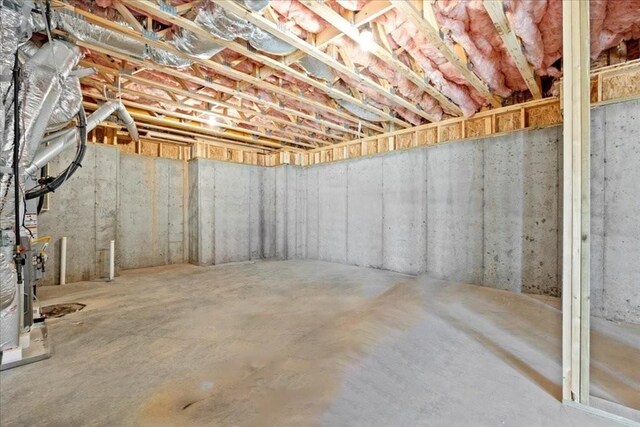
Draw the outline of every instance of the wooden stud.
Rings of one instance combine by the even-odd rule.
[[[590,318],[589,287],[590,271],[590,103],[589,52],[589,2],[563,2],[563,65],[565,93],[563,99],[563,237],[562,293],[563,305],[563,400],[587,405],[589,401],[589,380]]]

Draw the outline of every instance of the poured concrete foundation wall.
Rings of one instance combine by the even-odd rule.
[[[307,180],[307,212],[295,211],[295,224],[306,224],[306,257],[415,274],[426,272],[436,277],[512,290],[554,295],[558,295],[558,148],[560,136],[558,127],[535,131],[394,153],[351,161],[319,165],[304,169]],[[304,241],[297,229],[295,236],[288,235],[288,241]],[[288,257],[305,257],[303,249]],[[288,221],[293,222],[293,209],[288,210]],[[301,179],[290,175],[297,183]]]
[[[609,105],[592,110],[591,205],[591,229],[592,233],[591,256],[591,311],[593,315],[610,319],[640,323],[640,146],[639,142],[640,128],[640,100]]]
[[[68,237],[66,282],[71,282],[106,277],[108,273],[110,240],[116,240],[116,269],[136,268],[182,262],[187,260],[185,225],[185,213],[186,165],[180,161],[124,154],[114,147],[89,144],[80,170],[57,191],[50,195],[50,210],[42,213],[38,219],[40,236],[51,235],[54,240],[47,250],[49,257],[47,270],[41,285],[59,284],[59,255],[60,239],[64,236]],[[72,149],[50,163],[50,174],[54,175],[68,165],[74,154]]]
[[[426,272],[436,277],[484,285],[512,291],[552,295],[560,295],[560,238],[561,128],[556,127],[430,147],[302,168],[287,165],[269,168],[198,159],[182,162],[121,154],[113,147],[90,145],[81,171],[51,198],[51,211],[40,216],[40,235],[52,234],[57,241],[50,249],[50,266],[44,283],[57,283],[59,237],[69,236],[68,282],[105,276],[109,240],[117,240],[119,268],[131,268],[186,261],[206,265],[265,258],[309,258],[416,274]],[[640,323],[640,197],[639,184],[640,145],[634,143],[640,133],[640,100],[595,108],[592,114],[592,313],[603,317]],[[52,163],[52,172],[67,164],[73,153]]]
[[[279,256],[285,259],[286,255],[278,246],[276,236],[279,227],[286,226],[286,206],[282,203],[284,195],[275,190],[286,183],[286,170],[236,164],[202,159],[196,159],[189,162],[189,208],[190,238],[189,259],[192,264],[209,265]],[[279,214],[283,217],[281,221],[276,220]]]
[[[117,264],[119,268],[128,269],[186,262],[185,227],[185,191],[187,175],[186,164],[180,161],[158,158],[152,158],[122,153],[120,157],[119,176],[118,184],[119,190],[117,221],[118,229],[116,242],[117,252]]]

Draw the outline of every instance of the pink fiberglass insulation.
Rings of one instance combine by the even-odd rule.
[[[547,4],[547,0],[529,1],[507,0],[504,2],[507,18],[512,29],[520,39],[524,49],[524,53],[528,61],[535,69],[539,69],[542,65],[544,56],[544,48],[541,33],[538,26],[546,12]]]
[[[471,91],[476,91],[466,86],[468,82],[420,32],[415,25],[394,11],[390,12],[377,21],[382,24],[395,43],[407,51],[418,63],[424,71],[426,76],[436,89],[441,92],[461,108],[465,116],[469,116],[475,113],[480,106],[487,101],[478,103],[471,95]]]
[[[547,7],[546,12],[539,24],[540,31],[544,48],[544,57],[542,67],[535,71],[540,75],[547,75],[559,77],[561,71],[551,65],[562,56],[562,0],[547,0]]]
[[[510,25],[521,41],[526,59],[533,67],[537,74],[558,76],[559,70],[550,66],[561,56],[562,38],[562,7],[561,0],[541,0],[537,1],[519,0],[507,0],[505,4],[507,17]]]
[[[443,31],[450,32],[450,37],[464,48],[475,71],[488,85],[493,92],[502,97],[507,97],[515,90],[525,90],[526,86],[518,70],[504,50],[503,44],[494,26],[481,1],[470,1],[442,0],[435,3],[434,8],[439,23]]]
[[[640,0],[611,0],[607,1],[591,1],[591,54],[593,59],[597,58],[602,51],[618,45],[621,41],[631,39],[636,39],[640,38]]]
[[[354,64],[362,66],[372,75],[384,79],[397,89],[398,93],[409,100],[414,102],[421,107],[424,111],[437,117],[442,117],[443,111],[437,102],[429,95],[405,77],[402,71],[383,61],[371,54],[364,51],[350,39],[343,37],[336,42],[337,45],[341,46]],[[383,105],[391,106],[396,104],[387,98],[381,97],[379,102]]]
[[[311,33],[317,33],[327,27],[327,23],[323,19],[312,13],[303,5],[296,0],[270,0],[270,7],[285,18],[293,21],[304,30]]]

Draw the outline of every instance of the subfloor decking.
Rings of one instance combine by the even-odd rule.
[[[0,418],[2,426],[30,425],[365,425],[396,426],[419,425],[611,425],[609,421],[559,404],[560,378],[561,317],[554,300],[382,271],[313,261],[270,261],[203,268],[185,265],[126,271],[114,283],[90,282],[41,289],[40,296],[43,305],[67,302],[87,304],[82,311],[47,321],[54,352],[52,359],[4,372],[0,375]],[[620,330],[608,322],[597,322],[593,341],[595,393],[640,409],[639,329]]]

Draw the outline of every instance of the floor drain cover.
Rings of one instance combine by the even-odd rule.
[[[66,303],[62,304],[58,304],[42,307],[41,310],[42,315],[48,318],[58,318],[81,310],[87,305],[79,303]]]

